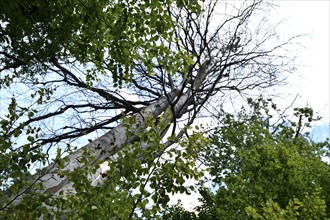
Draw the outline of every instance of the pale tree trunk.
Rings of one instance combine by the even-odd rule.
[[[162,97],[155,102],[144,109],[141,112],[134,115],[136,122],[136,135],[128,137],[126,130],[123,124],[119,125],[103,135],[67,156],[68,160],[64,166],[63,171],[72,171],[76,169],[84,169],[84,164],[79,161],[86,149],[95,152],[93,164],[95,165],[108,160],[115,160],[117,152],[121,150],[122,145],[135,143],[133,142],[137,140],[139,132],[144,132],[145,118],[150,117],[156,118],[168,110],[175,101],[174,111],[172,114],[172,121],[183,116],[187,111],[188,107],[195,104],[192,98],[193,94],[196,96],[191,90],[198,90],[203,83],[207,75],[211,70],[213,63],[208,60],[204,64],[194,82],[188,82],[185,79],[179,86],[175,88],[165,96]],[[19,204],[28,190],[33,190],[33,185],[39,182],[42,182],[44,192],[50,195],[58,195],[61,191],[65,195],[68,193],[76,193],[68,177],[58,174],[59,168],[58,164],[52,163],[47,167],[45,171],[34,174],[30,181],[31,185],[27,188],[23,189],[19,194],[11,196],[11,201],[6,205],[15,204]],[[96,173],[90,176],[91,181],[96,180],[104,168],[104,163]],[[184,90],[186,83],[192,83],[192,89]],[[183,133],[179,134],[180,137]]]
[[[194,59],[194,64],[186,70],[179,68],[173,76],[162,66],[163,62],[155,61],[155,76],[150,75],[143,63],[137,62],[135,70],[139,79],[133,78],[132,82],[134,86],[133,94],[147,100],[142,102],[129,102],[123,97],[119,97],[113,87],[109,89],[107,83],[102,87],[90,87],[66,67],[66,61],[61,64],[54,58],[50,63],[49,69],[60,78],[60,82],[69,88],[73,86],[78,98],[87,95],[79,90],[92,92],[86,102],[91,110],[84,110],[86,105],[85,100],[77,100],[77,104],[73,108],[69,97],[67,105],[62,99],[59,109],[36,118],[31,124],[35,121],[37,125],[41,124],[45,121],[54,119],[68,109],[80,113],[77,123],[83,121],[83,125],[75,127],[75,121],[55,128],[48,133],[36,143],[41,143],[41,147],[47,147],[47,144],[57,144],[61,141],[68,142],[91,132],[109,128],[107,127],[121,119],[119,114],[109,120],[99,119],[100,123],[93,124],[93,118],[84,123],[85,112],[99,114],[98,109],[106,109],[108,114],[113,110],[125,109],[125,113],[135,113],[134,118],[136,122],[134,126],[135,134],[129,137],[123,124],[119,125],[93,141],[67,156],[63,169],[54,163],[49,165],[44,171],[36,173],[29,180],[30,186],[24,188],[17,193],[6,192],[1,201],[4,205],[4,210],[13,204],[19,204],[27,192],[36,190],[35,183],[40,183],[43,187],[42,193],[47,193],[51,195],[58,195],[62,190],[65,194],[69,191],[74,193],[74,189],[68,177],[58,174],[59,170],[68,171],[90,168],[80,161],[85,151],[93,152],[94,159],[90,163],[96,166],[106,161],[116,160],[116,155],[124,145],[133,143],[139,140],[139,135],[144,131],[146,123],[145,119],[150,117],[157,118],[169,110],[173,116],[168,123],[173,125],[172,128],[177,138],[182,137],[182,131],[176,133],[176,120],[187,113],[194,116],[185,121],[186,125],[191,124],[199,111],[212,96],[218,93],[224,94],[228,91],[240,92],[257,88],[264,89],[280,83],[282,73],[290,73],[292,70],[290,66],[292,59],[285,54],[279,55],[294,38],[290,39],[286,42],[271,46],[275,43],[270,40],[277,36],[271,27],[264,32],[258,28],[263,27],[265,20],[261,18],[260,25],[248,25],[250,17],[262,1],[255,1],[243,10],[238,10],[237,15],[229,17],[219,23],[217,18],[214,30],[210,31],[212,17],[217,1],[210,1],[203,15],[196,17],[188,11],[171,14],[179,24],[176,33],[180,42],[171,44],[177,51],[186,50]],[[101,168],[95,174],[89,177],[94,184],[98,182]],[[46,79],[44,85],[53,83],[53,79]],[[134,108],[141,104],[146,108],[141,110]],[[168,147],[174,143],[169,142],[164,143]],[[102,104],[94,107],[94,101]],[[141,142],[142,147],[148,146]],[[264,44],[270,41],[271,45]],[[164,134],[167,130],[159,132]],[[56,130],[60,130],[58,136]],[[155,88],[150,88],[155,84]]]

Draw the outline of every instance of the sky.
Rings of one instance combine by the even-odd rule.
[[[274,100],[282,109],[287,107],[297,97],[294,106],[301,107],[309,106],[313,108],[316,114],[323,118],[312,127],[311,134],[314,140],[318,141],[325,140],[326,137],[330,137],[330,79],[329,75],[330,59],[329,55],[330,49],[329,43],[330,39],[329,32],[330,34],[330,1],[327,0],[319,1],[312,0],[298,1],[277,0],[272,2],[279,6],[275,8],[274,14],[269,20],[276,22],[283,20],[279,33],[281,37],[304,34],[298,41],[302,47],[298,53],[297,63],[299,64],[296,71],[287,78],[287,86],[281,88],[280,95],[277,100]],[[178,194],[171,199],[172,205],[179,199],[183,202],[183,206],[187,209],[190,210],[198,204],[198,194],[188,195],[183,195]]]
[[[298,63],[300,63],[300,65],[295,73],[288,78],[288,84],[290,85],[285,92],[287,95],[285,99],[299,95],[297,102],[297,104],[303,105],[307,105],[313,108],[317,114],[321,116],[322,120],[315,125],[319,126],[329,124],[330,120],[330,96],[329,57],[330,46],[329,45],[330,38],[329,38],[330,5],[330,1],[324,0],[322,1],[274,1],[279,7],[275,16],[285,19],[284,25],[287,25],[287,29],[285,29],[283,34],[289,33],[290,34],[307,34],[307,36],[302,37],[299,41],[304,48],[299,53]],[[328,134],[330,135],[330,130],[328,130]]]
[[[301,51],[300,58],[302,64],[292,76],[287,80],[291,85],[288,89],[288,93],[292,96],[299,94],[298,104],[305,105],[309,105],[322,119],[312,127],[311,134],[314,140],[321,141],[330,136],[330,73],[329,69],[330,65],[329,60],[330,48],[329,44],[330,38],[329,34],[330,32],[330,1],[322,0],[324,1],[274,1],[279,7],[277,13],[279,17],[286,17],[286,22],[290,28],[288,32],[301,33],[305,33],[309,35],[303,38],[301,42],[305,49]]]

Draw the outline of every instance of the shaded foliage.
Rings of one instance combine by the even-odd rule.
[[[235,92],[241,95],[250,90],[259,89],[263,91],[282,82],[285,77],[282,73],[293,71],[293,56],[288,56],[287,51],[295,37],[281,42],[276,33],[276,25],[268,25],[267,18],[271,4],[262,1],[242,2],[239,6],[211,0],[202,2],[176,0],[158,1],[68,0],[46,1],[41,0],[25,1],[14,1],[0,2],[1,33],[0,38],[0,84],[5,98],[1,100],[2,113],[0,123],[0,164],[1,210],[7,218],[31,218],[44,217],[89,218],[96,216],[103,218],[122,218],[155,217],[158,212],[167,205],[170,193],[188,193],[195,188],[184,184],[187,178],[200,178],[202,171],[197,168],[196,162],[208,141],[202,134],[190,129],[196,118],[205,112],[212,115],[215,110],[213,100],[220,101],[220,105]],[[223,12],[220,21],[217,12],[218,8]],[[99,137],[94,140],[88,139],[94,135]]]
[[[174,219],[247,219],[251,217],[255,219],[325,219],[330,216],[330,196],[329,192],[330,168],[329,163],[325,163],[322,159],[329,156],[329,141],[317,143],[310,139],[307,133],[302,133],[304,125],[309,125],[314,120],[313,110],[309,108],[296,108],[297,122],[291,122],[282,117],[275,123],[271,124],[274,111],[279,111],[271,101],[266,101],[261,98],[256,100],[249,99],[250,111],[242,109],[238,116],[227,114],[221,119],[220,126],[211,137],[212,144],[203,150],[205,165],[209,168],[210,180],[214,188],[200,187],[201,205],[196,207],[197,215],[183,210],[181,206],[170,209],[166,215]]]

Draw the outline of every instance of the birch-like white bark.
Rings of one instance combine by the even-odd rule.
[[[128,144],[132,143],[137,139],[137,135],[132,137],[128,137],[124,125],[119,125],[100,137],[71,154],[67,156],[68,162],[65,163],[64,170],[71,171],[77,168],[83,169],[84,164],[79,162],[79,158],[82,157],[84,150],[89,149],[95,151],[95,158],[93,163],[101,162],[107,159],[115,159],[116,152],[120,151],[123,144]],[[135,115],[136,123],[136,134],[143,131],[144,119],[151,116],[156,118],[166,111],[175,100],[176,104],[174,108],[174,115],[179,118],[186,112],[189,105],[191,105],[192,96],[193,92],[189,89],[182,93],[184,84],[182,82],[178,87],[173,89],[167,96],[163,96],[158,100],[141,111],[141,113]],[[74,194],[74,189],[72,185],[69,181],[68,177],[58,175],[57,172],[59,168],[56,164],[52,164],[47,167],[47,172],[40,177],[40,173],[35,174],[31,180],[31,183],[37,182],[41,182],[43,185],[44,192],[55,195],[62,191],[65,194],[69,192]],[[213,64],[209,59],[201,67],[192,87],[194,90],[198,90],[202,85]],[[25,189],[19,194],[10,198],[15,198],[12,204],[18,204],[22,199],[24,195]],[[95,180],[93,184],[99,183],[98,177],[102,171],[101,167],[90,179]]]

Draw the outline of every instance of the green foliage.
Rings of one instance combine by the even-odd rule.
[[[270,123],[273,113],[279,111],[271,101],[261,99],[255,100],[250,99],[249,102],[252,112],[242,109],[238,115],[227,114],[221,119],[220,126],[211,136],[212,144],[205,148],[204,160],[211,176],[213,188],[200,187],[202,205],[197,207],[198,219],[247,219],[251,218],[256,219],[324,219],[330,216],[330,195],[329,191],[330,179],[330,165],[322,161],[322,157],[326,156],[329,152],[329,142],[314,143],[307,134],[301,134],[301,128],[314,120],[312,108],[299,108],[295,109],[298,122],[292,122],[285,120],[274,124]],[[183,212],[181,207],[173,207],[165,214],[176,216]],[[181,219],[175,217],[172,219]]]
[[[42,65],[36,63],[35,59],[42,62],[51,61],[55,58],[67,59],[71,58],[87,66],[88,63],[93,63],[94,67],[90,69],[86,77],[88,84],[98,79],[97,74],[105,73],[104,66],[108,68],[112,74],[114,82],[119,85],[130,80],[132,72],[132,65],[142,57],[142,61],[148,68],[152,67],[152,58],[163,56],[163,65],[171,72],[192,60],[184,52],[177,53],[170,50],[158,41],[160,37],[168,42],[174,41],[173,30],[176,24],[167,12],[167,7],[186,7],[194,13],[201,13],[201,6],[195,1],[177,1],[173,0],[159,1],[139,1],[127,0],[123,1],[105,0],[96,1],[92,0],[58,0],[54,1],[36,0],[12,1],[7,0],[0,3],[0,19],[1,23],[0,44],[4,52],[15,58],[15,62],[7,56],[0,60],[5,66],[12,67],[26,65],[17,73],[33,77],[37,69],[43,69]],[[4,78],[3,85],[10,85],[16,75],[8,75]]]
[[[151,76],[155,58],[167,73],[182,72],[193,62],[191,55],[184,51],[174,51],[167,45],[177,40],[173,30],[178,23],[167,13],[169,8],[185,7],[191,13],[201,13],[201,8],[197,1],[189,0],[142,1],[128,0],[121,1],[111,0],[6,0],[0,2],[0,50],[1,89],[8,88],[19,79],[29,79],[38,86],[31,95],[34,104],[19,105],[16,97],[12,97],[8,110],[0,120],[0,175],[1,219],[36,219],[40,217],[60,219],[64,216],[68,219],[116,219],[155,218],[189,219],[246,218],[272,218],[284,216],[312,218],[312,213],[316,213],[317,217],[329,216],[330,192],[326,186],[330,185],[329,166],[320,160],[329,143],[314,143],[301,134],[302,127],[313,121],[311,108],[297,108],[298,121],[287,125],[282,123],[271,127],[265,118],[271,118],[266,100],[249,101],[254,110],[253,115],[243,111],[237,118],[228,114],[222,119],[223,128],[219,128],[210,139],[205,138],[196,128],[189,137],[179,141],[173,135],[167,139],[173,146],[163,142],[165,136],[161,131],[167,130],[173,117],[168,111],[156,119],[150,117],[144,119],[145,124],[134,143],[123,145],[115,158],[108,158],[109,171],[99,174],[103,184],[94,184],[92,180],[101,164],[94,164],[94,149],[86,149],[79,161],[85,165],[70,172],[59,169],[57,174],[73,184],[74,192],[52,196],[51,189],[43,194],[41,184],[29,182],[34,166],[43,167],[49,162],[48,151],[40,147],[42,140],[47,142],[47,137],[43,139],[40,128],[33,126],[33,122],[38,120],[38,112],[58,87],[51,85],[39,85],[38,80],[46,75],[50,67],[61,61],[64,66],[73,63],[84,66],[87,86],[91,86],[100,79],[102,74],[111,74],[113,85],[118,88],[131,82],[133,64],[141,62]],[[167,208],[171,193],[189,193],[195,189],[194,185],[185,185],[187,179],[201,180],[204,172],[196,164],[196,160],[204,160],[216,187],[216,194],[205,188],[200,188],[203,205],[197,208],[199,215],[184,210],[180,205],[169,209],[161,216],[162,210]],[[137,127],[135,117],[125,117],[124,122],[128,137],[135,136]],[[64,168],[65,160],[61,156],[74,150],[68,145],[66,150],[58,149],[53,162],[60,168]],[[23,201],[16,206],[4,207],[12,202],[12,195],[25,194]],[[64,109],[59,109],[56,113],[63,113]],[[41,175],[48,170],[42,169]]]
[[[177,204],[167,208],[166,212],[162,214],[162,219],[166,219],[171,220],[169,219],[178,220],[196,220],[198,219],[195,213],[194,212],[190,212],[184,209],[181,201],[179,200]]]
[[[167,12],[168,8],[186,7],[193,13],[201,13],[201,6],[195,1],[168,0],[164,1],[141,1],[127,0],[123,1],[107,0],[58,0],[54,1],[36,0],[5,0],[0,2],[0,68],[1,74],[0,85],[1,89],[9,88],[21,77],[32,81],[38,87],[31,93],[32,103],[18,102],[16,97],[12,97],[5,115],[1,115],[0,126],[0,197],[5,200],[0,207],[11,202],[10,197],[31,186],[29,180],[30,172],[47,164],[49,149],[42,149],[40,141],[43,137],[39,127],[33,126],[33,122],[37,120],[43,104],[47,103],[57,87],[53,85],[38,85],[38,80],[46,75],[50,66],[59,61],[66,64],[75,62],[83,66],[86,71],[86,83],[90,85],[99,79],[102,74],[111,74],[115,88],[125,83],[130,84],[133,63],[140,62],[150,69],[153,67],[153,59],[161,57],[159,64],[164,66],[169,73],[186,68],[193,60],[187,52],[170,50],[164,42],[174,42],[173,31],[177,24]],[[117,171],[114,183],[107,184],[109,193],[100,186],[91,188],[90,180],[83,175],[95,172],[96,168],[90,163],[93,152],[85,152],[86,170],[69,173],[61,173],[61,175],[70,175],[78,194],[69,199],[61,198],[52,200],[45,195],[30,191],[25,192],[28,198],[36,198],[34,203],[28,200],[7,213],[12,213],[12,217],[24,219],[34,218],[41,213],[48,214],[42,207],[55,206],[60,210],[77,208],[77,212],[69,214],[89,217],[98,212],[110,213],[109,215],[127,216],[134,201],[141,201],[127,191],[131,187],[136,188],[146,182],[159,186],[157,177],[166,179],[161,190],[154,192],[154,200],[159,204],[165,204],[169,197],[163,194],[172,191],[188,191],[182,185],[182,177],[193,177],[200,173],[183,165],[184,158],[188,158],[191,167],[193,159],[188,155],[176,158],[176,163],[182,165],[175,168],[181,176],[176,181],[159,167],[174,169],[173,163],[164,164],[151,158],[152,152],[164,153],[154,143],[159,143],[161,138],[156,130],[151,129],[146,137],[141,135],[141,139],[152,145],[143,155],[147,165],[142,165],[140,159],[143,150],[138,150],[138,141],[124,151],[127,155],[121,154],[117,165],[112,162],[108,165]],[[104,208],[98,195],[102,189],[107,197],[105,202],[117,196],[117,200],[112,207]],[[55,162],[62,167],[65,162],[60,159],[62,155],[72,151],[68,145],[66,150],[58,150]],[[148,175],[150,171],[156,177],[139,179],[139,175]],[[94,201],[95,205],[79,207],[82,203],[89,204],[86,199]],[[129,211],[122,211],[117,207],[122,202]],[[121,182],[125,183],[121,192],[116,189]],[[127,176],[127,180],[120,179],[123,171]],[[172,155],[182,152],[178,150],[173,150]],[[136,173],[128,175],[132,170]],[[38,185],[33,187],[38,191]]]
[[[251,205],[245,208],[246,213],[254,219],[314,219],[326,219],[326,207],[325,200],[320,198],[320,189],[316,189],[315,193],[308,194],[310,193],[305,193],[305,196],[302,201],[296,198],[290,199],[288,204],[284,210],[279,205],[279,204],[270,199],[266,204],[262,204],[260,208],[253,208]]]
[[[159,131],[164,129],[168,124],[170,116],[170,112],[168,112],[157,119],[147,118],[145,126],[143,128],[146,132],[141,133],[138,140],[132,145],[122,146],[122,150],[118,154],[115,159],[108,159],[109,171],[100,174],[99,178],[103,179],[103,184],[92,184],[91,175],[95,174],[99,165],[95,166],[90,162],[93,161],[93,150],[85,150],[83,157],[79,159],[84,165],[84,169],[78,168],[70,172],[58,171],[64,176],[68,176],[74,187],[75,193],[66,195],[52,196],[45,194],[40,194],[31,192],[27,192],[29,198],[33,198],[33,201],[29,200],[25,200],[18,206],[14,206],[10,212],[6,212],[6,218],[10,219],[21,218],[25,219],[34,218],[41,215],[59,219],[63,215],[68,219],[113,219],[159,218],[158,213],[167,206],[170,199],[171,194],[178,193],[189,193],[194,189],[193,185],[187,185],[185,179],[198,179],[203,176],[203,172],[196,167],[197,154],[186,152],[197,152],[201,150],[203,146],[207,145],[207,141],[200,133],[195,132],[187,139],[185,139],[176,147],[167,148],[165,143],[162,142],[162,135]],[[135,133],[136,122],[134,117],[129,117],[124,122],[128,135]],[[167,139],[171,141],[176,141],[172,136]],[[61,161],[59,152],[57,160]]]

